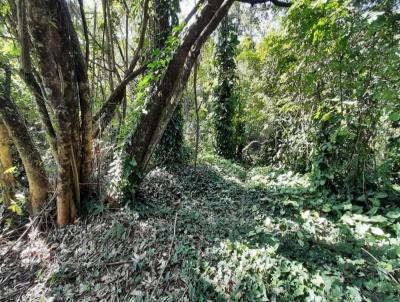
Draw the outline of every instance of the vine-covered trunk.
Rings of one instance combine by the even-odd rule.
[[[158,164],[168,164],[182,161],[183,133],[184,120],[183,117],[182,106],[178,105],[175,110],[169,122],[157,148],[155,154],[156,160]],[[151,36],[152,48],[162,50],[165,46],[167,39],[172,33],[173,27],[178,25],[178,18],[177,14],[179,10],[179,1],[175,0],[153,0],[154,15],[151,21]]]
[[[125,150],[128,156],[127,160],[135,165],[128,173],[129,193],[133,193],[136,187],[141,181],[146,168],[151,157],[167,126],[178,103],[178,97],[181,86],[185,85],[195,61],[202,46],[215,28],[226,14],[234,1],[230,0],[225,1],[221,0],[209,0],[203,6],[195,21],[190,25],[182,38],[182,41],[175,52],[173,57],[169,63],[163,76],[146,105],[140,118],[138,125],[129,142]]]
[[[238,103],[237,92],[235,91],[237,80],[236,73],[236,66],[235,59],[238,40],[234,25],[232,21],[229,17],[225,17],[221,23],[218,34],[218,42],[216,46],[215,60],[217,65],[217,83],[214,92],[215,96],[214,107],[215,117],[214,121],[215,131],[215,145],[217,153],[227,159],[236,159],[242,147],[238,146],[238,138],[240,134],[235,130],[241,130],[235,122],[238,108]]]

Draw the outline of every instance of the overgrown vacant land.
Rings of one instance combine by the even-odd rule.
[[[400,302],[400,4],[399,0],[0,0],[0,301],[174,301],[315,302]]]
[[[90,218],[60,230],[51,231],[47,236],[32,237],[15,245],[1,265],[3,292],[3,298],[36,301],[50,297],[72,301],[123,300],[140,301],[335,301],[398,301],[400,294],[398,267],[399,247],[399,209],[390,206],[380,214],[361,214],[360,207],[327,198],[311,189],[307,177],[262,167],[247,169],[218,158],[208,158],[197,167],[179,165],[169,169],[157,169],[147,176],[134,209],[116,209],[98,206]],[[11,242],[2,248],[2,253],[15,244]]]

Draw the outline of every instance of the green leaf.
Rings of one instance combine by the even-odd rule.
[[[383,199],[388,197],[388,194],[384,192],[378,192],[374,194],[374,198],[375,197],[379,199]]]
[[[320,120],[324,122],[328,121],[331,117],[332,113],[331,110],[330,112],[326,113],[322,116]]]
[[[14,213],[18,215],[21,215],[22,213],[22,209],[17,203],[13,202],[12,202],[10,206],[7,208],[10,210]]]
[[[11,167],[7,169],[2,173],[4,174],[13,174],[17,169],[16,165],[15,167],[14,165],[13,167]]]
[[[372,233],[373,234],[379,236],[384,236],[385,234],[382,229],[381,229],[377,227],[371,227],[370,229]]]
[[[386,212],[386,217],[394,219],[396,219],[400,217],[400,211],[391,211],[387,213]]]
[[[137,166],[137,163],[135,159],[133,158],[132,158],[129,163],[130,164],[130,168],[131,166],[132,168]]]
[[[388,219],[381,215],[377,215],[372,217],[368,220],[371,222],[380,223],[386,222],[387,220]]]
[[[350,301],[361,302],[362,300],[362,298],[357,287],[354,287],[348,286],[347,289],[348,294],[351,299]],[[348,299],[347,301],[349,301]]]
[[[393,112],[389,114],[389,120],[393,121],[394,122],[399,121],[400,119],[400,113],[396,112]]]

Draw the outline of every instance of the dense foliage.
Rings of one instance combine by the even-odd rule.
[[[398,0],[217,0],[101,0],[0,0],[0,289],[0,301],[257,301],[315,301],[400,302],[400,5]]]
[[[250,118],[247,124],[248,131],[262,131],[263,147],[262,162],[279,164],[296,171],[312,173],[315,185],[335,193],[343,194],[343,198],[363,198],[363,194],[385,188],[396,182],[398,171],[393,170],[399,157],[394,154],[398,147],[398,127],[399,75],[397,71],[399,64],[399,26],[395,0],[365,4],[348,1],[298,1],[290,10],[280,30],[268,34],[254,49],[249,38],[243,39],[240,59],[247,68],[242,74],[253,93],[248,99],[247,111]],[[259,73],[263,74],[263,81],[247,81]]]

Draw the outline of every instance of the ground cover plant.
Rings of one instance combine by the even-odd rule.
[[[0,0],[0,301],[400,301],[400,18],[400,3],[396,0],[142,0]]]
[[[169,169],[158,169],[147,175],[139,200],[134,209],[104,209],[91,218],[64,229],[51,231],[46,238],[34,237],[13,247],[0,269],[6,277],[4,297],[37,300],[48,298],[89,301],[104,300],[163,301],[397,301],[399,297],[399,210],[395,207],[389,207],[379,213],[361,214],[359,209],[325,197],[311,188],[309,179],[298,174],[261,167],[247,170],[220,158],[208,158],[197,167],[179,166]]]

